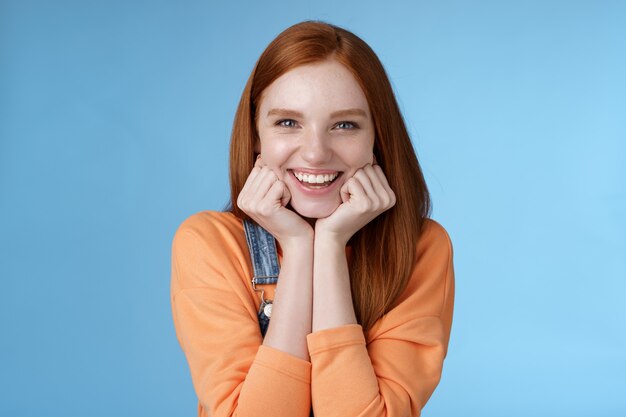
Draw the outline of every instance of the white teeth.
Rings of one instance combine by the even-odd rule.
[[[317,175],[304,173],[294,172],[294,176],[295,175],[299,181],[312,184],[321,184],[333,181],[338,175],[338,173],[328,174],[319,174]]]

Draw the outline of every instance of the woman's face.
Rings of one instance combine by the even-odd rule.
[[[263,91],[258,112],[257,129],[260,140],[255,146],[255,150],[261,154],[263,160],[287,186],[291,194],[290,206],[303,217],[312,218],[328,217],[341,203],[340,188],[360,168],[373,161],[374,127],[368,104],[364,94],[357,82],[348,69],[334,59],[321,62],[300,66],[285,73]]]

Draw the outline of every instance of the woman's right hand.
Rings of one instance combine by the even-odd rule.
[[[237,206],[277,239],[282,246],[296,240],[303,238],[313,238],[314,234],[313,228],[299,215],[295,212],[286,208],[291,196],[287,187],[268,166],[264,163],[259,155],[237,199]]]

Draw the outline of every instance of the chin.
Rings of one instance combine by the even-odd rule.
[[[323,218],[330,216],[338,207],[340,203],[339,201],[321,201],[317,202],[313,201],[308,201],[304,202],[298,201],[291,201],[291,205],[294,210],[300,215],[307,218],[312,218],[316,219]]]

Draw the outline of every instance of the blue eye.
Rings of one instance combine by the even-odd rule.
[[[292,119],[282,119],[284,120],[280,120],[275,124],[278,126],[290,128],[291,127],[295,127],[295,123],[297,123]]]
[[[358,125],[355,123],[347,121],[344,121],[337,123],[338,124],[336,125],[342,129],[349,130],[358,128]],[[343,125],[344,127],[341,126]]]

